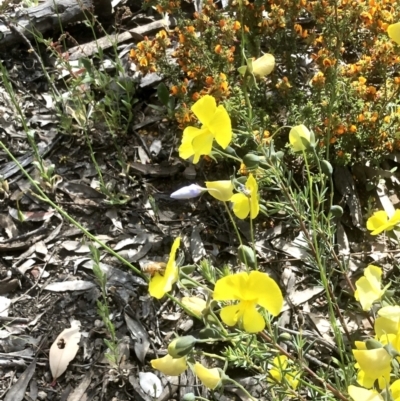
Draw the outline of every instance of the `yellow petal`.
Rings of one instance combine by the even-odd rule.
[[[235,304],[237,305],[231,305],[223,307],[220,313],[220,316],[223,322],[228,326],[234,326],[238,323],[242,316],[242,310],[240,304]]]
[[[212,119],[217,109],[216,102],[215,98],[209,95],[205,95],[205,96],[198,100],[191,108],[191,109],[196,116],[203,125],[208,125]]]
[[[225,108],[221,104],[217,109],[214,115],[207,125],[207,127],[211,132],[215,138],[216,142],[224,149],[229,145],[232,139],[232,135],[231,120]]]
[[[360,302],[364,311],[368,311],[371,307],[373,303],[381,298],[384,292],[381,288],[381,282],[382,270],[378,267],[373,265],[369,265],[364,271],[364,276],[355,282],[357,290],[355,296]]]
[[[394,401],[398,401],[396,400],[400,399],[400,379],[397,379],[391,384],[390,389],[392,396],[394,399]]]
[[[364,371],[360,370],[359,371],[357,375],[357,383],[363,387],[367,389],[371,388],[373,387],[376,380],[376,378],[374,377],[367,376]]]
[[[261,331],[265,328],[265,321],[261,314],[257,310],[254,303],[248,302],[243,311],[243,328],[246,332],[251,333],[257,333]]]
[[[396,225],[400,223],[400,209],[397,209],[391,218],[389,219],[388,224],[390,225],[390,229],[393,229]]]
[[[194,138],[202,133],[202,130],[199,129],[195,127],[186,127],[183,133],[182,142],[179,148],[179,156],[184,159],[187,159],[195,154],[194,153],[192,142]]]
[[[194,297],[183,297],[181,300],[182,304],[194,315],[200,318],[202,317],[202,312],[206,307],[207,304],[206,301],[198,297],[192,296]]]
[[[367,376],[378,378],[381,376],[387,376],[388,372],[390,375],[391,367],[391,357],[388,353],[383,347],[378,349],[366,350],[352,350],[353,354],[360,367],[360,369],[364,371]]]
[[[399,328],[399,322],[396,322],[390,319],[389,319],[382,317],[377,317],[374,323],[374,329],[376,337],[379,339],[383,336],[386,336],[390,334],[395,334],[398,332]]]
[[[207,188],[210,195],[217,199],[221,201],[229,201],[233,195],[233,185],[231,181],[229,180],[223,180],[221,181],[205,182],[205,184]]]
[[[166,375],[173,376],[178,376],[186,370],[187,366],[186,361],[186,357],[178,358],[173,358],[168,354],[161,358],[151,360],[151,364],[153,368],[158,370]]]
[[[233,300],[238,300],[245,299],[247,284],[249,277],[249,275],[245,272],[235,274],[226,276],[218,280],[215,285],[213,296],[214,300],[224,301]]]
[[[205,367],[201,364],[197,362],[196,362],[194,366],[194,371],[196,376],[200,379],[203,384],[203,385],[212,390],[216,388],[220,384],[221,380],[220,374],[218,369],[216,368],[209,369]]]
[[[160,299],[168,292],[172,289],[172,285],[177,281],[178,277],[178,268],[175,262],[176,252],[179,247],[180,243],[180,237],[175,239],[175,240],[172,246],[169,258],[164,275],[162,275],[157,272],[151,279],[149,285],[149,294],[155,298]]]
[[[297,152],[302,151],[306,149],[306,147],[303,141],[310,142],[311,138],[311,134],[307,127],[302,124],[301,125],[295,126],[290,130],[289,137],[289,141],[291,145],[294,152]]]
[[[367,390],[367,389],[351,385],[348,388],[348,392],[354,401],[383,401],[383,399],[378,393],[376,390]]]
[[[258,304],[266,309],[270,313],[276,317],[281,311],[283,306],[283,298],[282,293],[277,283],[265,273],[257,271],[252,271],[250,273],[247,285],[247,298],[251,297],[256,299]]]
[[[257,78],[261,78],[270,74],[273,70],[275,66],[275,59],[273,55],[267,53],[252,62],[253,72],[253,73]]]
[[[390,38],[398,44],[400,45],[400,22],[397,22],[399,23],[389,25],[387,31]]]
[[[233,204],[233,211],[236,216],[240,219],[244,219],[249,215],[250,209],[250,200],[247,196],[242,193],[238,193],[233,195],[230,200]]]
[[[392,306],[385,306],[378,310],[377,314],[382,317],[390,320],[397,323],[400,321],[400,306],[396,305]]]
[[[371,235],[377,235],[384,231],[387,223],[388,221],[388,217],[385,211],[383,210],[381,211],[375,212],[367,221],[367,229],[371,231]]]
[[[256,218],[259,213],[258,191],[258,186],[257,182],[251,173],[250,175],[249,173],[249,177],[246,183],[246,187],[250,192],[250,218],[252,219]]]
[[[199,160],[201,155],[208,155],[210,154],[212,150],[213,136],[210,131],[206,130],[201,130],[204,132],[200,135],[198,135],[193,139],[192,144],[194,155],[193,163],[196,164]]]

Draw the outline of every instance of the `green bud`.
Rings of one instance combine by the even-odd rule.
[[[245,155],[242,160],[246,167],[251,168],[249,169],[254,169],[258,167],[260,162],[260,159],[258,155],[251,153],[249,153]]]
[[[195,401],[196,399],[195,395],[193,394],[195,393],[188,393],[186,394],[182,397],[182,401]]]
[[[400,357],[400,353],[395,349],[391,343],[389,343],[383,347],[393,359],[392,362],[395,361],[397,362],[398,361],[394,358],[397,358],[399,355]]]
[[[343,214],[343,208],[341,206],[337,205],[333,205],[330,210],[331,213],[333,217],[341,217]]]
[[[324,174],[329,177],[331,177],[333,172],[333,168],[331,164],[326,160],[322,160],[320,164],[321,164],[321,169]]]
[[[378,341],[373,339],[369,339],[365,341],[366,346],[367,350],[371,350],[376,349],[383,348],[383,345]]]
[[[168,354],[174,358],[180,358],[186,356],[193,348],[197,342],[196,338],[190,335],[187,336],[179,337],[175,339],[169,344],[168,349]]]
[[[278,341],[287,342],[292,340],[293,338],[291,334],[286,332],[282,333],[281,333],[278,338]]]
[[[239,260],[243,263],[252,268],[256,268],[256,256],[253,250],[253,249],[248,246],[244,245],[240,245],[238,249],[238,252]]]
[[[201,329],[199,332],[199,338],[202,339],[214,339],[221,338],[221,335],[218,330],[210,327],[208,327]]]

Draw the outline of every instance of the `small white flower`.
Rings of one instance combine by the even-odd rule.
[[[208,190],[207,189],[199,186],[200,185],[195,184],[191,184],[191,185],[184,187],[183,187],[176,191],[171,194],[170,197],[174,199],[187,199],[194,198],[200,195],[204,192]]]

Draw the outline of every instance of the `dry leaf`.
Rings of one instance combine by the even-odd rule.
[[[52,345],[50,349],[49,358],[50,368],[54,381],[60,376],[64,373],[67,368],[70,361],[74,359],[79,348],[78,344],[81,337],[81,333],[79,332],[80,326],[80,321],[71,321],[71,328],[65,329],[56,339]]]

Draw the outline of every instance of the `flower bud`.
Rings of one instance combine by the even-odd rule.
[[[337,205],[332,205],[330,211],[333,217],[341,217],[343,214],[343,208],[341,206]]]
[[[247,153],[243,158],[243,162],[247,168],[254,169],[258,167],[260,162],[260,159],[258,155],[250,153]]]
[[[382,343],[381,343],[378,341],[373,339],[369,339],[365,341],[366,346],[367,350],[378,349],[383,347]]]
[[[175,339],[169,344],[168,349],[168,354],[174,358],[180,358],[186,356],[193,348],[197,342],[196,338],[190,335],[187,336],[179,337]]]
[[[184,306],[195,316],[201,319],[203,310],[205,309],[207,305],[206,301],[198,297],[192,296],[194,297],[183,297],[181,301]]]
[[[238,253],[239,259],[242,263],[246,264],[248,267],[255,268],[256,266],[256,256],[253,250],[253,249],[248,246],[244,245],[240,245],[238,249]]]
[[[182,401],[195,401],[196,399],[195,395],[193,394],[195,393],[188,393],[186,394],[182,397]]]
[[[191,185],[184,187],[183,187],[176,191],[171,194],[170,197],[174,199],[187,199],[194,198],[202,194],[206,189],[199,186],[199,185],[195,184],[191,184]]]
[[[321,169],[324,174],[329,177],[331,177],[333,172],[333,168],[331,164],[326,160],[322,160],[321,163]]]

